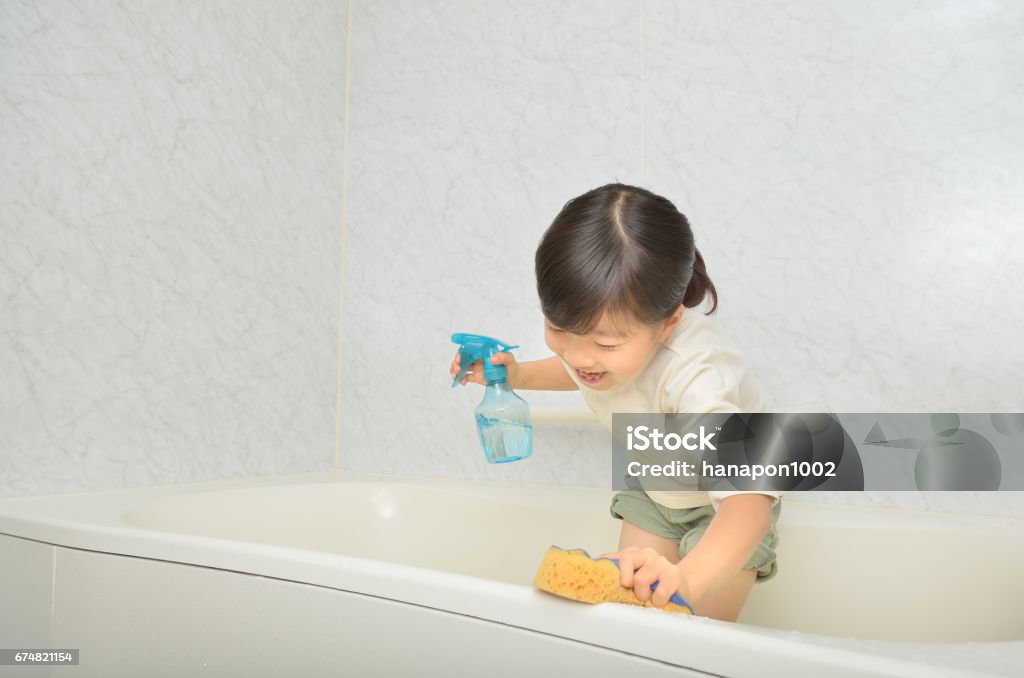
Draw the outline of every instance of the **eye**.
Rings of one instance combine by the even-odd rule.
[[[565,331],[554,327],[549,324],[548,323],[547,328],[548,330],[554,333],[562,333]]]
[[[606,345],[598,343],[597,345],[603,350],[613,350],[617,349],[621,345]]]

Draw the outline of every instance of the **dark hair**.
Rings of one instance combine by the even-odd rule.
[[[607,311],[616,325],[622,327],[631,316],[644,324],[653,325],[668,319],[680,305],[695,308],[711,295],[712,307],[706,314],[714,313],[718,304],[717,292],[707,273],[704,260],[695,246],[693,233],[685,216],[667,199],[641,188],[615,183],[594,189],[567,202],[543,236],[535,256],[537,286],[542,312],[556,326],[577,334],[588,334],[600,320],[602,312]]]

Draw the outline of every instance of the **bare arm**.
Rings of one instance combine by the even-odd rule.
[[[493,354],[490,359],[492,364],[505,366],[508,384],[514,389],[533,390],[578,390],[578,385],[569,375],[560,359],[556,356],[541,360],[519,363],[510,351]],[[468,369],[460,381],[464,385],[469,382],[486,385],[482,360],[477,360]],[[454,379],[460,372],[460,355],[457,351],[451,363],[449,376]]]
[[[717,513],[696,546],[679,563],[674,563],[651,547],[628,547],[616,553],[602,555],[620,559],[621,585],[634,589],[639,600],[651,600],[655,606],[664,606],[672,593],[677,591],[691,604],[698,603],[734,578],[747,562],[761,540],[771,527],[774,497],[760,494],[740,494],[723,498]],[[652,593],[650,586],[659,581],[659,587]]]
[[[772,525],[773,496],[759,494],[740,494],[724,498],[716,514],[698,544],[676,565],[693,599],[699,600],[733,578],[744,566]]]
[[[519,363],[517,375],[511,386],[516,389],[527,390],[552,390],[557,391],[578,390],[578,385],[569,375],[558,356],[552,356],[546,359]]]

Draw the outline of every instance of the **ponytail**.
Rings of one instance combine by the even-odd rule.
[[[691,308],[700,305],[709,293],[712,299],[712,308],[704,314],[711,315],[717,308],[718,302],[717,291],[708,274],[704,260],[698,249],[694,247],[695,257],[692,276],[685,293],[683,303],[684,307]]]

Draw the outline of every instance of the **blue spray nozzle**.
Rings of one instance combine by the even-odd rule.
[[[482,360],[484,365],[484,377],[489,384],[505,380],[508,373],[504,365],[493,365],[490,361],[490,357],[496,353],[508,351],[519,347],[491,337],[467,333],[452,333],[451,338],[452,342],[459,345],[460,363],[460,370],[452,383],[452,387],[456,386],[469,370],[470,366],[477,360]]]

